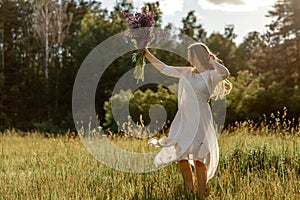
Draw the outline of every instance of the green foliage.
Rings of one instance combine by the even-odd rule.
[[[194,39],[194,40],[201,41],[205,39],[207,34],[205,30],[203,28],[201,24],[197,23],[197,16],[195,15],[195,11],[190,11],[185,18],[182,19],[183,27],[181,31],[181,33],[186,35]]]
[[[114,131],[118,131],[116,121],[115,123],[111,109],[111,103],[113,100],[113,105],[117,105],[114,108],[116,113],[124,112],[129,103],[129,110],[132,120],[138,124],[141,115],[145,125],[150,124],[149,109],[154,105],[159,104],[163,106],[167,113],[167,125],[169,125],[171,120],[173,119],[176,113],[177,109],[177,99],[176,95],[160,85],[158,84],[156,93],[152,89],[147,89],[144,91],[140,90],[136,90],[133,94],[131,90],[123,91],[121,89],[120,93],[113,95],[109,101],[104,102],[105,117],[105,121],[103,124],[103,128],[109,128]]]
[[[6,113],[4,112],[4,108],[3,104],[4,96],[2,93],[0,96],[0,130],[2,130],[6,127],[4,127],[5,124],[9,124]],[[0,91],[3,91],[4,83],[4,74],[2,73],[0,73]]]
[[[112,11],[102,8],[100,2],[88,1],[64,1],[65,6],[64,13],[70,23],[64,24],[64,38],[60,38],[61,44],[56,37],[49,46],[51,50],[49,57],[49,78],[45,79],[45,45],[34,33],[35,15],[39,12],[33,8],[35,1],[11,0],[2,0],[0,10],[0,43],[1,47],[0,100],[0,129],[12,127],[24,130],[32,129],[36,127],[34,123],[52,122],[54,126],[64,130],[74,127],[71,117],[72,87],[80,65],[91,50],[108,37],[126,30],[128,26],[120,11],[133,12],[134,6],[128,1],[118,1]],[[233,25],[226,25],[223,33],[214,32],[209,36],[198,21],[194,11],[190,11],[182,20],[182,27],[179,32],[189,36],[208,45],[210,49],[220,57],[231,72],[234,89],[228,97],[228,111],[227,118],[229,123],[250,118],[259,119],[264,114],[269,114],[285,107],[288,109],[288,119],[297,118],[299,114],[300,57],[299,4],[297,0],[279,0],[268,14],[272,20],[268,27],[267,33],[263,34],[256,32],[249,33],[241,44],[237,45],[234,41],[236,36]],[[131,63],[131,53],[123,55],[111,64],[100,81],[96,96],[96,106],[100,121],[108,120],[106,126],[111,127],[114,122],[109,120],[103,108],[104,102],[109,100],[115,84],[122,75],[133,67]],[[180,57],[166,51],[150,49],[156,56],[171,65],[185,66],[189,63]],[[143,109],[136,107],[131,107],[135,120],[139,119],[138,115],[142,112],[146,122],[149,117],[146,111],[151,103],[155,103],[157,101],[150,102],[129,98],[133,105],[143,104]],[[150,10],[156,13],[156,27],[162,27],[162,14],[159,1],[152,3],[146,3]],[[163,45],[177,49],[181,47],[166,39]],[[168,120],[172,120],[172,113],[176,112],[176,106],[170,106],[168,113]],[[166,28],[173,30],[177,29],[170,23]],[[141,96],[146,95],[150,98],[152,94],[143,91]],[[180,42],[180,37],[172,39]]]
[[[300,44],[299,40],[300,36],[300,16],[299,18],[300,6],[298,0],[281,0],[277,1],[272,10],[268,11],[268,17],[273,18],[272,22],[268,25],[269,29],[268,33],[265,36],[265,40],[268,46],[266,53],[266,56],[270,58],[270,65],[277,80],[285,81],[285,84],[291,87],[300,84],[299,72],[300,54]]]
[[[261,81],[262,77],[260,76],[256,76],[248,71],[239,71],[237,77],[232,77],[231,80],[233,84],[233,88],[230,94],[228,95],[227,100],[228,107],[227,120],[231,122],[238,120],[245,120],[248,118],[252,119],[256,119],[262,115],[257,108],[261,96],[265,93],[265,89],[262,85]]]
[[[227,97],[227,113],[226,118],[228,123],[233,123],[236,121],[241,121],[250,119],[256,121],[254,122],[259,123],[263,120],[263,116],[268,116],[279,111],[279,110],[286,109],[288,111],[285,117],[290,120],[298,120],[299,114],[295,111],[299,109],[299,103],[295,103],[299,101],[299,88],[296,86],[292,88],[286,86],[285,82],[281,82],[273,81],[270,85],[269,82],[273,78],[269,75],[263,74],[256,75],[247,70],[245,71],[239,71],[236,77],[231,77],[230,79],[233,84],[233,88],[231,92]]]
[[[44,133],[53,133],[51,134],[59,133],[60,130],[61,132],[61,130],[58,126],[54,124],[52,120],[48,121],[40,122],[39,123],[37,122],[33,123],[34,126],[37,131]]]
[[[116,122],[114,121],[113,114],[111,108],[111,101],[114,101],[115,105],[119,105],[114,108],[115,109],[121,109],[121,111],[122,111],[129,101],[132,93],[131,90],[126,90],[128,91],[121,90],[120,93],[116,94],[109,99],[111,100],[104,102],[105,117],[105,122],[101,125],[105,128],[108,128],[113,131],[115,132],[119,130],[118,129]],[[117,110],[116,110],[117,112],[119,111]]]
[[[294,117],[299,117],[299,113],[298,111],[300,110],[300,106],[299,101],[300,103],[300,88],[298,86],[294,86],[296,87],[292,88],[291,97],[290,95],[289,101],[287,105],[287,108],[288,106],[290,112],[292,112]]]
[[[2,73],[0,73],[0,89],[2,89],[4,85],[4,79],[5,81],[4,74]]]
[[[261,34],[255,31],[248,33],[243,42],[236,49],[234,61],[230,67],[231,74],[236,75],[238,71],[243,70],[248,70],[253,73],[257,74],[265,72],[267,70],[262,66],[263,58],[265,57],[264,48],[264,41],[262,38]]]
[[[225,28],[225,32],[224,34],[218,33],[212,33],[205,41],[205,42],[212,51],[214,53],[218,56],[229,69],[233,73],[231,74],[235,74],[234,64],[235,62],[236,45],[233,40],[235,37],[234,31],[234,27],[229,25]]]

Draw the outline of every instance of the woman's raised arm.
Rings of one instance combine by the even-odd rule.
[[[221,74],[222,78],[225,79],[230,75],[229,70],[223,65],[216,61],[213,57],[214,56],[210,56],[209,63],[216,69],[219,74]]]
[[[179,67],[169,66],[164,63],[157,58],[153,55],[150,53],[148,49],[144,49],[145,55],[145,56],[154,67],[160,72],[165,75],[177,78],[180,78],[182,74],[186,72],[191,70],[191,67]]]
[[[145,56],[148,60],[158,71],[162,72],[167,66],[167,65],[154,56],[149,50],[145,48],[144,50],[145,54]]]

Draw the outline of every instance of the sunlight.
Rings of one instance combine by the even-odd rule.
[[[212,10],[218,10],[232,12],[248,12],[255,11],[262,7],[266,7],[274,5],[277,0],[263,0],[265,1],[257,0],[198,0],[198,5],[202,7],[203,9]]]
[[[277,0],[263,0],[265,1],[257,0],[195,0],[188,3],[184,3],[184,0],[160,0],[160,7],[164,15],[172,15],[176,13],[176,11],[182,11],[188,7],[190,6],[189,10],[193,10],[197,9],[193,6],[198,6],[205,10],[218,10],[232,12],[248,12],[255,11],[262,7],[266,7],[274,5]],[[145,2],[152,3],[156,2],[158,0],[130,0],[130,2],[134,3],[137,7],[141,7],[143,6]]]
[[[183,4],[184,0],[172,0],[172,2],[169,0],[160,0],[159,2],[161,11],[162,11],[164,15],[171,15],[175,13],[177,11],[182,11],[183,9]],[[158,1],[156,0],[131,0],[132,4],[133,2],[135,6],[139,8],[138,9],[144,5],[146,3],[154,3]]]
[[[259,8],[273,6],[277,0],[262,0],[264,1],[258,0],[189,0],[188,3],[183,0],[159,0],[160,8],[164,15],[174,15],[177,11],[193,10],[197,10],[201,8],[205,10],[217,10],[231,12],[248,12],[257,11]],[[158,0],[128,0],[127,3],[133,3],[138,11],[145,3],[154,3]],[[120,0],[114,1],[103,1],[102,4],[106,7],[112,7],[116,2],[120,2]]]

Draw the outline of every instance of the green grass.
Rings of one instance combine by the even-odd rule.
[[[182,177],[175,163],[155,172],[140,174],[119,172],[106,167],[93,158],[84,147],[78,137],[63,136],[53,137],[46,137],[39,133],[25,133],[12,130],[0,134],[0,199],[135,199],[188,199],[184,192]],[[235,127],[231,132],[226,131],[219,137],[220,151],[220,161],[216,175],[207,185],[207,199],[292,199],[300,199],[300,137],[296,134],[283,134],[279,133],[273,134],[272,129],[252,129],[250,123]],[[114,138],[113,143],[122,144],[122,148],[130,149],[134,145],[137,150],[144,151],[150,150],[145,141],[126,138]]]

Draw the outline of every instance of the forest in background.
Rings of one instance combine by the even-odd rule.
[[[0,64],[0,130],[11,128],[23,130],[32,130],[37,129],[50,132],[62,132],[75,129],[72,114],[72,89],[77,72],[81,64],[90,51],[103,41],[112,36],[128,29],[128,25],[120,11],[133,12],[134,8],[132,4],[125,1],[117,3],[113,11],[109,11],[101,6],[100,2],[65,0],[60,5],[57,1],[41,0],[0,0]],[[162,28],[162,12],[159,7],[159,2],[147,4],[150,10],[156,13],[156,26],[164,29],[179,29],[180,32],[205,43],[220,57],[231,72],[231,78],[234,88],[227,99],[227,124],[250,119],[259,122],[279,112],[283,112],[293,123],[298,124],[300,109],[300,36],[300,5],[297,0],[278,0],[266,15],[273,20],[270,24],[265,24],[268,28],[266,33],[250,32],[239,45],[235,43],[236,34],[234,30],[234,25],[225,24],[223,33],[216,32],[209,35],[196,18],[194,11],[190,11],[182,20],[182,27],[174,27],[171,23]],[[98,112],[100,121],[106,124],[108,129],[112,124],[107,123],[104,106],[111,96],[115,84],[122,75],[133,67],[131,63],[131,54],[127,53],[112,63],[102,78],[96,97],[96,108]],[[153,54],[163,58],[166,64],[180,65],[185,61],[167,52],[160,52],[153,50]]]

